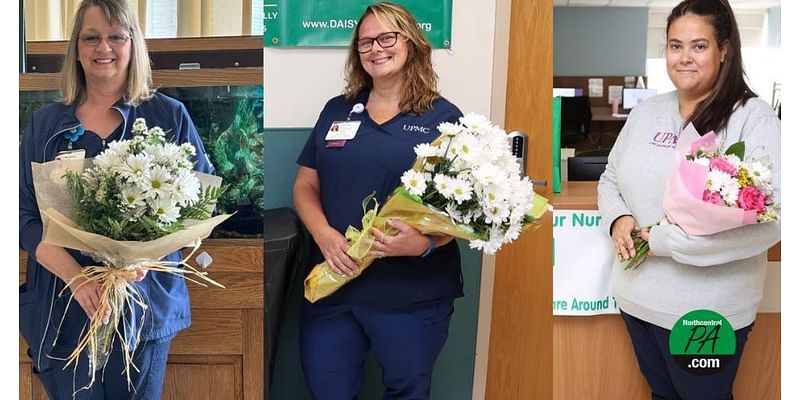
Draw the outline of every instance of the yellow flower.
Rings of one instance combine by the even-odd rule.
[[[738,184],[739,182],[740,187],[750,186],[754,183],[752,178],[746,169],[742,168],[739,171],[737,178]]]

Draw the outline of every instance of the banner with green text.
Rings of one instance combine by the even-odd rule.
[[[376,0],[264,0],[264,47],[344,47],[348,46],[358,20],[368,5],[377,2]],[[452,0],[393,0],[406,8],[416,17],[419,29],[427,36],[433,48],[450,48],[452,29]]]
[[[610,287],[611,272],[613,267],[622,268],[615,263],[612,243],[608,235],[600,226],[601,215],[595,210],[556,210],[553,214],[554,263],[553,270],[553,315],[569,315],[573,316],[588,315],[611,314],[619,312]]]

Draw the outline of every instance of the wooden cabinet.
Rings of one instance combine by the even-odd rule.
[[[196,400],[240,399],[253,400],[264,398],[264,316],[263,265],[263,241],[259,239],[210,239],[205,241],[200,251],[207,251],[215,260],[208,270],[210,276],[227,288],[203,287],[187,281],[192,307],[192,326],[178,335],[171,346],[162,399],[177,400],[187,399]],[[31,364],[26,354],[27,346],[20,337],[19,370],[20,400],[47,398],[40,384],[31,373]],[[24,279],[26,255],[20,251],[20,284]]]

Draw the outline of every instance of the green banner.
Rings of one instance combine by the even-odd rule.
[[[296,47],[300,46],[329,47],[345,47],[349,45],[353,32],[358,20],[368,5],[378,1],[372,0],[264,0],[264,47]],[[427,37],[434,48],[450,48],[452,28],[452,0],[395,0],[395,2],[407,8],[414,15],[420,29]]]

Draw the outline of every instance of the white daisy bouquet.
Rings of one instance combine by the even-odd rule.
[[[535,193],[529,178],[521,176],[518,164],[511,152],[510,141],[505,131],[491,123],[486,117],[476,114],[468,114],[455,123],[442,123],[438,127],[441,136],[432,143],[419,144],[414,148],[417,158],[414,166],[401,176],[401,184],[378,212],[378,204],[371,210],[366,210],[369,199],[364,202],[365,215],[362,219],[362,230],[349,227],[346,236],[351,245],[347,253],[357,262],[359,272],[353,276],[335,274],[325,262],[318,264],[305,279],[305,297],[312,302],[329,295],[362,272],[374,259],[367,255],[375,239],[368,231],[372,226],[388,234],[396,234],[386,223],[389,219],[399,218],[424,234],[445,235],[468,240],[471,247],[492,255],[505,244],[517,239],[524,229],[534,225],[549,208],[547,199]]]
[[[222,189],[220,178],[192,171],[195,148],[189,143],[177,144],[166,141],[164,130],[158,127],[148,129],[144,119],[140,118],[133,123],[133,139],[111,142],[106,150],[91,160],[60,160],[32,165],[37,200],[43,221],[43,242],[78,250],[92,257],[99,264],[83,268],[80,278],[97,283],[101,290],[101,298],[97,313],[90,320],[77,347],[67,359],[67,365],[77,362],[82,351],[88,351],[90,382],[87,388],[93,384],[96,372],[105,366],[114,341],[121,340],[128,373],[132,364],[132,352],[139,340],[147,304],[131,280],[140,271],[175,274],[200,284],[220,285],[187,263],[194,252],[181,261],[158,261],[164,257],[184,247],[198,248],[201,240],[207,237],[216,225],[224,221],[229,215],[210,216]],[[133,328],[124,317],[126,309],[137,303],[143,310],[140,322]]]
[[[773,193],[773,186],[770,160],[766,158],[745,158],[745,142],[734,143],[723,152],[716,144],[716,135],[712,130],[701,137],[691,124],[681,134],[677,147],[675,166],[665,188],[663,203],[666,219],[661,222],[678,224],[688,235],[708,235],[751,224],[777,221],[779,217]],[[625,269],[637,268],[646,258],[650,250],[648,242],[639,237],[640,229],[633,232],[636,255],[624,263]]]

